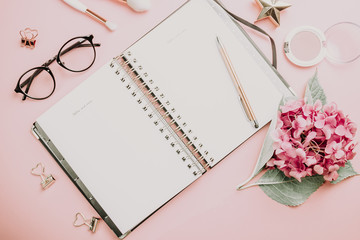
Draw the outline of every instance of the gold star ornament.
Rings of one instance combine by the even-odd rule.
[[[292,5],[281,1],[275,0],[257,0],[257,2],[262,8],[262,9],[257,19],[257,21],[265,18],[270,18],[272,21],[276,26],[280,26],[280,11],[281,11],[291,6]]]

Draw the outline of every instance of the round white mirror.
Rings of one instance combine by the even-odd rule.
[[[287,36],[284,43],[284,51],[287,58],[293,63],[299,66],[306,67],[313,66],[322,61],[325,57],[333,62],[340,63],[349,63],[354,61],[360,57],[360,26],[351,22],[340,22],[328,28],[324,33],[318,29],[311,26],[303,26],[293,29]]]
[[[325,41],[326,41],[324,34],[316,28],[309,26],[301,26],[291,31],[287,36],[285,40],[284,46],[284,50],[287,57],[291,62],[299,66],[306,67],[315,65],[321,61],[326,55]]]

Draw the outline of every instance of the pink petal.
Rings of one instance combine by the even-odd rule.
[[[345,156],[345,152],[343,150],[339,150],[335,153],[335,157],[338,159],[340,159],[344,157]]]
[[[299,139],[301,135],[301,134],[303,131],[303,129],[298,129],[293,132],[293,136],[295,139]]]
[[[326,140],[325,135],[322,130],[318,129],[316,129],[317,136],[316,136],[319,141],[324,142]]]
[[[281,129],[277,129],[272,133],[272,137],[274,141],[278,142],[289,141],[289,137],[286,132]]]
[[[336,142],[334,141],[330,142],[330,143],[328,142],[327,146],[326,144],[325,153],[329,154],[333,154],[335,145],[336,145]]]
[[[357,124],[353,122],[350,122],[348,125],[349,131],[350,129],[351,134],[355,135],[355,134],[357,130]]]
[[[266,166],[272,168],[270,167],[274,167],[274,160],[276,159],[273,158],[269,160],[266,164]]]
[[[291,171],[290,171],[289,175],[292,177],[296,178],[299,182],[301,182],[301,178],[306,176],[307,174],[307,172],[305,171],[301,172],[295,171],[297,170],[293,170]]]
[[[275,155],[279,155],[285,152],[282,148],[279,148],[275,150]]]
[[[335,132],[337,135],[341,136],[345,136],[345,135],[347,131],[347,129],[343,126],[345,125],[340,125],[336,127]]]
[[[294,158],[297,156],[295,149],[292,147],[291,143],[287,142],[283,142],[283,144],[281,146],[282,148],[286,153],[289,157]]]
[[[337,105],[334,103],[329,103],[331,104],[326,104],[323,109],[324,111],[327,115],[331,115],[333,112],[337,111]]]
[[[350,141],[344,148],[344,149],[346,152],[351,151],[354,149],[357,144],[355,141]]]
[[[327,126],[328,125],[334,128],[336,127],[338,123],[337,124],[336,115],[332,116],[330,116],[325,118],[325,122]]]
[[[309,167],[317,163],[317,161],[315,157],[313,156],[309,156],[311,157],[307,157],[304,163]]]
[[[290,114],[288,113],[284,114],[281,115],[281,119],[283,123],[283,124],[282,128],[290,128],[292,125],[292,123],[290,119],[289,120]]]
[[[324,171],[324,168],[323,167],[319,165],[315,165],[313,169],[314,169],[314,170],[317,174],[322,175]]]
[[[337,110],[337,112],[333,112],[335,113],[333,114],[339,116],[337,117],[341,119],[346,117],[345,116],[345,115],[342,110]]]
[[[290,170],[287,168],[283,168],[285,169],[280,169],[284,172],[285,176],[290,178],[291,176],[289,174]]]
[[[313,106],[309,105],[305,105],[302,107],[304,116],[310,116],[313,110]]]
[[[316,120],[314,124],[315,127],[320,129],[324,127],[325,123],[325,120]]]
[[[313,174],[313,169],[309,167],[309,168],[306,169],[307,174],[308,176],[312,176]]]
[[[320,114],[322,115],[318,115],[315,120],[314,126],[317,128],[323,128],[325,124],[325,118],[324,114]]]
[[[278,160],[274,161],[274,164],[280,168],[284,167],[285,165],[285,161],[283,160]]]
[[[304,146],[308,146],[309,143],[316,137],[317,133],[312,131],[306,136],[306,138],[304,142]]]
[[[303,100],[294,100],[296,101],[292,100],[294,101],[288,101],[285,105],[280,107],[280,108],[282,112],[282,113],[286,113],[292,111],[292,112],[296,112],[298,109],[304,105]]]
[[[328,168],[329,172],[337,171],[339,168],[340,167],[336,164],[334,165],[332,165]]]
[[[307,124],[307,121],[301,116],[299,116],[295,121],[299,122],[298,123],[298,127],[303,128],[305,128]]]
[[[337,179],[338,178],[338,174],[337,171],[333,171],[335,172],[331,172],[325,175],[324,174],[324,179],[327,181],[333,181]]]
[[[347,152],[346,154],[346,158],[347,160],[351,160],[355,157],[356,153],[354,152]]]
[[[320,100],[316,100],[316,102],[314,104],[314,110],[316,111],[320,111],[322,107],[322,102]]]
[[[297,148],[295,151],[297,156],[298,156],[303,159],[307,158],[306,157],[306,154],[304,150],[301,148]]]
[[[350,139],[352,139],[354,137],[357,130],[357,127],[355,123],[351,122],[350,121],[347,125],[347,130],[345,136],[346,137]]]
[[[299,172],[295,171],[290,171],[289,175],[292,177],[293,177],[299,181],[300,183],[301,181],[301,176]]]
[[[285,160],[289,158],[289,157],[284,150],[279,148],[280,149],[276,149],[275,151],[275,155],[276,155],[278,159],[283,160],[281,159]]]
[[[330,138],[332,134],[332,129],[329,125],[325,125],[322,129],[323,133],[324,133],[325,137],[327,140],[330,139]]]
[[[348,128],[345,134],[345,137],[349,139],[353,139],[353,138],[355,134],[352,134],[350,130]]]

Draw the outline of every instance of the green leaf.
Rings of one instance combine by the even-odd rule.
[[[240,190],[246,188],[245,185],[252,179],[259,174],[265,165],[271,158],[273,154],[274,151],[273,146],[273,140],[271,136],[272,132],[273,133],[276,126],[277,118],[277,114],[276,112],[271,122],[266,136],[265,137],[263,145],[259,156],[255,167],[250,177],[242,183],[237,186],[237,190]],[[296,97],[288,97],[286,98],[282,98],[280,102],[279,107],[283,105],[288,101],[294,99],[296,99]]]
[[[338,172],[339,176],[338,176],[337,180],[330,182],[333,184],[334,184],[338,183],[347,178],[352,176],[359,175],[353,168],[350,162],[351,161],[347,161],[347,162],[344,167],[339,168]]]
[[[319,175],[302,178],[302,182],[297,181],[295,178],[289,178],[285,176],[283,172],[277,169],[268,170],[256,183],[270,198],[282,204],[289,206],[297,206],[305,202],[309,197],[313,193],[325,182],[323,176]]]
[[[310,79],[308,83],[305,91],[305,95],[306,103],[311,105],[315,103],[317,101],[315,100],[320,100],[322,103],[322,105],[325,105],[327,101],[325,93],[323,89],[320,85],[318,81],[317,74],[317,72],[316,72],[313,77],[314,78]]]

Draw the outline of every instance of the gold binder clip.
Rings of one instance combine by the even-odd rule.
[[[23,30],[19,31],[19,33],[21,37],[21,46],[25,46],[25,47],[33,49],[35,47],[36,39],[37,35],[38,37],[38,31],[35,29],[26,28]]]
[[[42,188],[45,189],[47,188],[55,182],[55,179],[50,173],[47,177],[45,174],[45,168],[43,164],[42,163],[38,163],[34,168],[33,167],[31,173],[36,176],[40,176],[42,180],[40,184],[41,184]]]
[[[86,219],[84,215],[82,213],[78,212],[75,216],[75,220],[73,224],[75,227],[79,227],[83,225],[87,225],[92,232],[94,233],[96,230],[97,225],[100,218],[93,217],[90,219]]]

